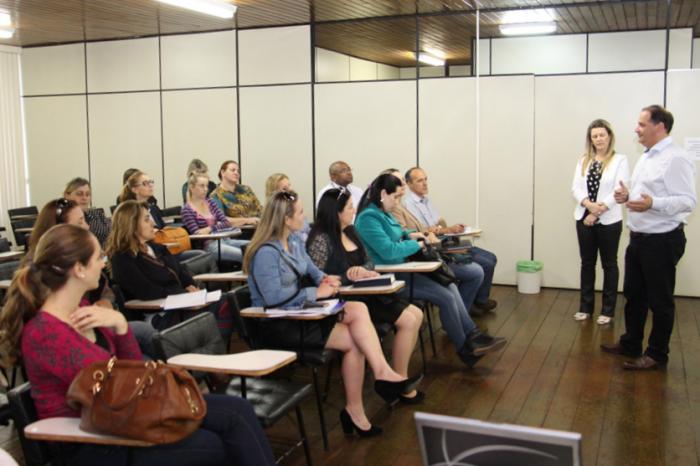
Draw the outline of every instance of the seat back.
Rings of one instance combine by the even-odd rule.
[[[16,216],[21,215],[33,215],[38,216],[38,208],[35,206],[29,206],[27,207],[18,208],[12,209],[8,209],[8,216],[12,222]]]
[[[22,219],[20,220],[11,220],[11,226],[15,240],[15,244],[19,247],[26,246],[30,233],[26,232],[20,232],[16,230],[26,228],[31,228],[34,226],[36,219]]]
[[[213,314],[209,312],[202,312],[194,317],[162,331],[154,337],[153,343],[157,357],[164,360],[177,355],[186,353],[207,354],[217,355],[226,353],[226,345],[222,338],[217,326],[216,320]]]
[[[177,216],[181,214],[181,212],[182,206],[179,205],[171,207],[165,208],[161,210],[162,214],[162,216],[166,217],[167,216]]]
[[[201,251],[203,253],[184,260],[180,264],[188,270],[192,276],[207,273],[218,273],[219,271],[215,256],[209,252]]]
[[[51,460],[51,457],[47,443],[27,439],[24,434],[24,428],[38,419],[36,409],[30,391],[30,384],[27,382],[13,389],[8,392],[8,399],[11,412],[11,416],[14,422],[23,452],[26,466],[33,466],[44,465]]]
[[[226,295],[233,320],[234,326],[238,330],[240,335],[246,343],[252,349],[260,349],[258,336],[258,327],[256,319],[245,319],[241,316],[240,311],[251,306],[251,300],[249,287],[245,285],[234,289]]]

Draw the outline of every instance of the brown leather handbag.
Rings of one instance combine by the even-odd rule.
[[[199,427],[206,413],[206,404],[195,380],[186,370],[170,366],[161,362],[148,361],[122,360],[113,357],[109,360],[94,363],[79,372],[68,389],[67,402],[71,408],[81,410],[81,429],[88,431],[125,437],[160,444],[172,443],[187,437]]]
[[[156,243],[166,246],[171,254],[176,255],[191,249],[191,243],[189,234],[185,228],[179,227],[173,227],[167,226],[162,229],[156,231],[154,241]]]

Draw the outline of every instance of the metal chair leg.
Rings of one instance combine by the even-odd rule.
[[[321,429],[322,438],[325,451],[328,451],[328,437],[327,433],[322,399],[318,381],[318,371],[316,367],[312,367],[312,375],[314,387],[314,390],[319,417]]]
[[[301,438],[302,444],[307,462],[307,466],[312,466],[312,461],[309,446],[308,440],[304,425],[302,413],[299,405],[297,404],[295,407],[296,414],[298,422],[299,431]]]
[[[425,349],[424,340],[422,332],[422,328],[420,328],[418,333],[419,339],[421,358],[423,370],[423,373],[426,374],[427,372],[427,365],[425,353]]]
[[[430,339],[433,356],[434,358],[436,355],[436,347],[434,335],[433,328],[431,313],[431,306],[428,302],[425,307],[424,312],[428,325]]]
[[[323,393],[322,402],[326,402],[330,390],[331,376],[333,367],[335,360],[335,358],[331,358],[329,362],[327,368],[325,384]]]

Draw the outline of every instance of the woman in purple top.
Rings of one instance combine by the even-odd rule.
[[[205,174],[196,173],[191,175],[188,181],[188,201],[183,207],[181,214],[183,224],[190,234],[208,234],[233,228],[227,218],[212,200],[207,198],[209,177]],[[215,255],[219,253],[218,248],[221,247],[221,260],[233,262],[242,262],[242,246],[247,245],[249,241],[230,238],[224,238],[219,241],[215,240],[208,240],[204,242],[204,249]]]

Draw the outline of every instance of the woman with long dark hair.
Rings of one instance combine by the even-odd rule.
[[[407,261],[409,257],[418,252],[422,246],[417,240],[426,240],[422,233],[404,230],[390,213],[400,198],[402,181],[388,172],[376,178],[364,193],[355,225],[364,246],[373,262],[381,264],[399,264]],[[414,277],[414,294],[415,298],[431,302],[438,306],[443,327],[456,348],[458,356],[467,366],[472,367],[484,354],[501,349],[507,343],[504,338],[491,336],[479,329],[470,317],[457,287],[454,283],[445,286],[433,280],[428,276],[418,273]],[[398,274],[402,279],[409,280],[407,274]]]
[[[318,203],[317,214],[307,242],[307,252],[318,268],[329,274],[340,276],[342,285],[346,285],[360,279],[378,276],[352,223],[356,213],[349,190],[332,189],[325,192]],[[392,351],[393,367],[396,372],[407,378],[410,358],[415,346],[422,321],[423,315],[419,308],[398,297],[394,295],[377,295],[352,298],[367,304],[372,321],[376,323],[388,323],[396,326],[396,332]],[[424,396],[422,392],[417,391],[400,396],[399,400],[404,403],[415,404],[423,400]]]

